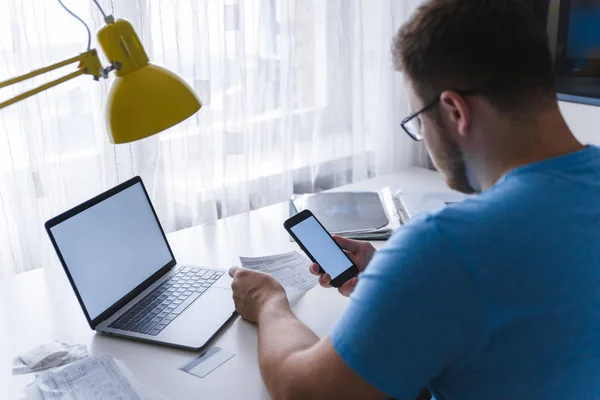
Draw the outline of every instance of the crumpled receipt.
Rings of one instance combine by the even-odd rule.
[[[56,341],[43,344],[20,355],[13,359],[13,364],[12,371],[13,375],[17,375],[46,369],[64,365],[88,356],[87,346],[83,345],[70,345]]]

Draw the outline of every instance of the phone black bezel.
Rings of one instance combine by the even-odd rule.
[[[304,210],[290,218],[284,222],[284,227],[289,234],[311,260],[313,262],[318,265],[318,263],[312,255],[306,248],[293,232],[291,228],[297,225],[310,217],[314,217],[318,224],[331,236],[315,215],[309,210]],[[357,276],[359,272],[358,268],[352,261],[335,240],[331,239],[340,250],[348,259],[352,264],[352,266],[330,282],[332,286],[338,288],[351,279]],[[325,272],[321,267],[321,273]]]

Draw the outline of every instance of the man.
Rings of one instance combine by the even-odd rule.
[[[399,32],[393,44],[394,62],[404,76],[414,114],[402,124],[413,139],[424,139],[434,162],[451,187],[467,193],[481,192],[478,196],[407,224],[394,235],[385,249],[375,253],[367,243],[338,239],[364,272],[341,291],[351,293],[349,305],[329,336],[319,339],[292,314],[282,287],[267,275],[232,267],[234,298],[238,312],[249,321],[259,324],[259,366],[268,389],[274,399],[413,399],[426,386],[437,399],[600,399],[600,172],[600,149],[582,146],[570,132],[559,111],[553,81],[552,62],[545,35],[517,0],[428,0]]]

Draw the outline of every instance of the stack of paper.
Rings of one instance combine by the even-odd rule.
[[[386,220],[383,225],[370,227],[366,229],[344,230],[339,230],[328,228],[327,224],[324,220],[322,213],[335,214],[334,205],[331,206],[331,210],[311,210],[330,232],[330,233],[354,239],[365,240],[385,240],[389,238],[395,230],[401,226],[405,220],[405,216],[402,210],[398,208],[399,204],[395,200],[389,187],[387,187],[375,193],[379,196],[383,212],[385,213]],[[292,198],[293,211],[297,213],[310,207],[309,200],[314,194],[299,195]],[[340,213],[340,218],[349,218],[344,216]],[[340,192],[331,192],[333,194]],[[328,194],[319,194],[323,196]]]

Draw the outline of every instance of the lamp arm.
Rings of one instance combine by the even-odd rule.
[[[47,83],[0,103],[0,109],[8,106],[67,81],[84,74],[88,74],[94,76],[95,81],[101,78],[106,78],[106,69],[103,69],[96,50],[93,49],[74,57],[43,68],[38,69],[24,75],[10,79],[0,83],[0,89],[35,77],[79,61],[78,70],[63,77]]]

